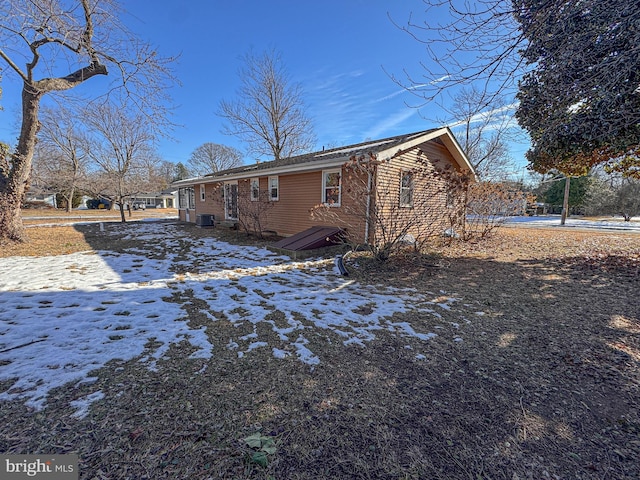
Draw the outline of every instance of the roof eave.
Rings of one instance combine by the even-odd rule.
[[[173,185],[180,186],[185,186],[197,184],[215,183],[232,181],[250,178],[288,174],[324,170],[330,168],[335,168],[341,166],[348,161],[349,157],[343,156],[321,161],[311,161],[295,165],[285,165],[274,167],[251,170],[223,175],[212,175],[183,180],[173,183]]]
[[[299,163],[281,165],[263,168],[258,165],[247,165],[244,170],[219,174],[210,174],[205,176],[182,180],[171,184],[176,187],[200,184],[226,182],[258,177],[281,175],[323,170],[342,166],[352,158],[355,150],[349,150],[348,154],[339,155],[331,158],[318,160],[318,156],[325,155],[325,152],[316,152],[308,161]],[[418,132],[415,137],[379,151],[376,155],[378,159],[383,161],[393,159],[400,152],[410,150],[422,144],[435,139],[440,138],[450,152],[461,169],[472,172],[475,180],[474,169],[448,126],[428,131],[422,134]],[[368,147],[364,144],[361,151],[366,151]]]

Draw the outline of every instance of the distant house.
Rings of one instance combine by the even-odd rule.
[[[378,198],[365,192],[355,195],[355,181],[363,183],[363,178],[359,178],[347,169],[350,162],[370,162],[366,181],[373,183],[384,181],[394,194],[394,202],[408,211],[413,207],[414,191],[429,192],[435,211],[443,220],[447,213],[447,196],[443,189],[437,187],[445,180],[436,174],[427,181],[416,181],[411,173],[429,164],[435,173],[447,168],[474,175],[472,167],[449,128],[445,127],[321,151],[283,159],[242,166],[199,177],[176,182],[172,185],[178,188],[180,221],[196,222],[207,216],[216,223],[231,225],[242,221],[243,203],[267,201],[270,208],[261,228],[285,237],[294,235],[306,229],[327,224],[327,216],[319,218],[311,213],[321,204],[330,208],[333,227],[348,227],[350,235],[360,242],[370,242],[376,233],[376,227],[366,215],[358,219],[353,218],[354,204],[361,203],[363,208],[372,209]],[[388,208],[388,215],[396,215],[393,208]],[[442,222],[441,233],[446,229],[446,222]]]
[[[134,195],[131,199],[132,204],[139,202],[144,204],[146,208],[177,208],[177,188],[170,188],[159,192]]]
[[[31,190],[26,193],[25,198],[25,203],[34,205],[41,204],[50,207],[57,208],[56,198],[56,194],[52,192],[36,191]]]

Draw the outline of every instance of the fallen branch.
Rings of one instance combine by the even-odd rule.
[[[34,344],[35,343],[41,342],[46,340],[48,338],[41,338],[43,339],[34,340],[30,342],[16,346],[7,349],[1,350],[0,349],[0,353],[4,353],[17,349]]]

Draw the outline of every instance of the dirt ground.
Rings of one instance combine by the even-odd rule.
[[[360,282],[413,287],[419,291],[443,291],[462,300],[469,312],[484,312],[459,325],[418,313],[394,314],[394,321],[407,321],[423,332],[442,327],[437,337],[428,341],[426,358],[417,360],[411,346],[423,341],[381,333],[365,347],[343,345],[339,339],[327,343],[327,333],[319,334],[314,349],[324,360],[313,369],[294,359],[276,359],[266,350],[239,359],[233,352],[218,350],[211,360],[189,359],[189,347],[175,346],[154,372],[137,361],[114,362],[97,373],[105,400],[92,405],[91,414],[81,420],[71,416],[68,397],[88,394],[83,387],[54,391],[45,410],[33,411],[18,402],[3,402],[0,417],[0,453],[79,453],[82,479],[640,479],[640,235],[553,229],[501,228],[493,238],[475,243],[440,246],[424,256],[409,252],[382,266],[359,254],[346,261],[352,278]],[[0,256],[60,254],[91,249],[119,249],[117,241],[101,246],[89,227],[29,228],[30,244],[2,246]],[[206,323],[196,298],[174,298],[186,311],[194,328]],[[187,235],[222,235],[231,242],[264,243],[235,233],[184,227]],[[233,325],[221,321],[207,330],[214,345],[227,343]],[[459,327],[466,331],[462,342],[454,335]],[[243,439],[259,432],[253,443]]]

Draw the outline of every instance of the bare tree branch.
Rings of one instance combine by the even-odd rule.
[[[83,117],[88,128],[86,151],[93,162],[97,165],[103,179],[101,195],[109,198],[119,205],[122,222],[125,222],[124,208],[128,200],[137,194],[145,192],[149,178],[149,165],[157,160],[152,150],[153,134],[141,114],[130,109],[125,105],[105,104],[97,108],[86,109]]]
[[[0,4],[0,60],[8,65],[8,71],[17,74],[23,82],[21,128],[17,146],[13,152],[8,170],[4,168],[0,180],[0,237],[21,240],[23,232],[20,209],[30,182],[31,166],[39,124],[39,106],[44,95],[67,91],[96,76],[108,74],[108,65],[113,66],[119,75],[107,94],[134,106],[145,115],[145,121],[158,133],[171,124],[166,120],[171,107],[167,97],[168,86],[175,82],[170,67],[173,58],[162,58],[149,46],[141,42],[119,23],[117,15],[122,11],[116,0],[6,0]]]
[[[524,72],[526,66],[518,52],[525,46],[525,39],[515,19],[512,0],[479,0],[472,2],[464,2],[457,0],[423,0],[425,8],[419,19],[412,13],[406,22],[390,19],[396,26],[425,47],[426,59],[419,63],[420,75],[411,72],[406,66],[402,76],[388,73],[394,81],[421,100],[417,106],[423,106],[440,97],[444,92],[474,84],[476,89],[482,92],[488,104],[492,103],[495,97],[515,95],[518,79]],[[444,23],[434,23],[433,18],[445,18]]]
[[[311,123],[305,113],[300,84],[291,84],[285,73],[280,56],[273,51],[259,56],[248,54],[244,57],[245,64],[239,74],[242,83],[236,101],[222,100],[219,105],[218,114],[229,122],[225,125],[224,133],[236,136],[246,142],[248,152],[261,156],[272,157],[276,160],[307,152],[315,145],[315,137],[311,132]]]

